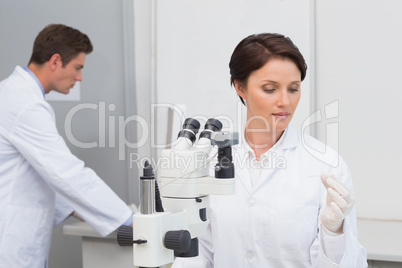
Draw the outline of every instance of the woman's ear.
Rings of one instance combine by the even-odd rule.
[[[237,93],[242,99],[246,101],[247,100],[245,92],[245,88],[244,84],[238,81],[239,80],[234,80],[234,85]]]

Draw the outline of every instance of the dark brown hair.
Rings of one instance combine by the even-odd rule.
[[[51,56],[58,53],[61,57],[63,67],[67,64],[81,52],[88,54],[92,52],[93,48],[92,44],[87,35],[82,33],[78,30],[61,24],[52,24],[45,27],[37,36],[34,42],[32,54],[29,63],[34,63],[40,65],[50,60]]]
[[[264,33],[262,34],[257,34],[248,36],[239,43],[234,50],[229,64],[231,79],[231,86],[236,81],[243,86],[247,86],[247,80],[252,72],[259,69],[272,58],[285,58],[289,59],[295,63],[301,74],[301,80],[303,81],[306,75],[307,66],[303,57],[298,48],[293,43],[291,39],[280,34],[270,33]],[[239,96],[240,100],[245,104],[243,99]]]

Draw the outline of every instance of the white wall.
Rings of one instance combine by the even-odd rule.
[[[213,117],[222,121],[225,131],[236,131],[243,135],[243,125],[246,121],[244,107],[239,100],[235,91],[230,85],[229,63],[232,52],[238,43],[244,38],[251,34],[267,32],[276,32],[289,36],[302,52],[309,67],[313,68],[313,59],[311,53],[311,49],[313,42],[312,21],[313,17],[312,0],[289,0],[285,1],[269,0],[255,0],[251,1],[239,0],[223,0],[217,1],[211,0],[195,1],[177,0],[165,1],[155,1],[156,18],[155,31],[156,40],[155,45],[156,56],[155,63],[156,80],[155,85],[155,102],[161,105],[184,105],[182,119],[179,111],[174,113],[179,120],[174,121],[172,137],[169,141],[166,134],[168,128],[167,109],[162,107],[156,110],[157,120],[157,144],[161,145],[176,139],[178,131],[185,117],[197,118],[201,122],[202,128],[207,119]],[[302,85],[302,97],[294,123],[300,128],[304,119],[310,114],[312,88],[310,82],[311,72],[309,71]]]
[[[316,1],[316,83],[318,108],[334,101],[339,101],[339,117],[334,119],[339,123],[339,151],[349,165],[354,181],[357,200],[357,211],[359,217],[402,220],[402,195],[400,194],[402,186],[402,176],[400,172],[402,143],[401,111],[402,93],[401,75],[402,71],[402,1],[360,0],[339,0],[335,1]],[[325,128],[319,127],[319,136],[324,140]]]
[[[148,122],[148,130],[151,130],[151,104],[155,102],[154,100],[153,87],[154,81],[152,72],[154,55],[154,49],[152,41],[154,36],[153,31],[153,1],[134,0],[134,24],[135,44],[134,49],[136,62],[135,71],[136,82],[135,86],[138,90],[137,101],[135,104],[137,108],[137,113]],[[148,137],[146,144],[137,149],[138,153],[142,157],[149,157],[152,155],[150,139]],[[138,128],[137,136],[140,140],[144,134],[142,129]]]

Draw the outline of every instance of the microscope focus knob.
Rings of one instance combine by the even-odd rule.
[[[177,231],[169,231],[165,234],[164,243],[165,247],[169,249],[174,250],[181,253],[182,252],[187,252],[189,249],[191,245],[191,237],[190,233],[186,230],[179,230]]]
[[[117,241],[120,246],[133,246],[133,227],[129,226],[124,226],[124,225],[120,227],[119,227],[117,235]]]

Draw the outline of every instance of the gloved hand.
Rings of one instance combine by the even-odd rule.
[[[333,174],[323,173],[321,176],[322,183],[323,183],[327,191],[326,207],[320,217],[321,222],[325,228],[334,233],[339,234],[343,233],[343,222],[345,218],[351,211],[355,203],[355,199],[351,197],[351,193]]]

